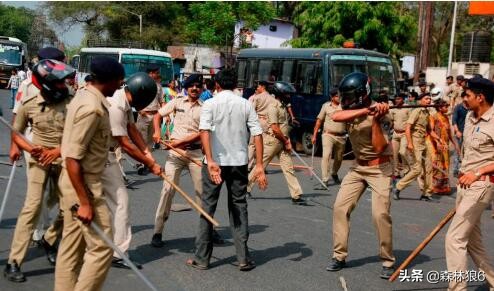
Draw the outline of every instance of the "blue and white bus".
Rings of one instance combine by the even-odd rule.
[[[19,39],[11,37],[0,36],[0,87],[5,87],[8,83],[11,76],[11,71],[14,69],[21,69],[25,70],[26,57],[27,53],[26,44]]]

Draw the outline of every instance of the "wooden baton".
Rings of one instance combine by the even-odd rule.
[[[406,259],[395,271],[389,279],[390,282],[393,282],[399,275],[401,270],[405,269],[413,260],[428,244],[441,229],[452,219],[456,212],[456,208],[452,208],[446,215],[432,231],[415,249]]]
[[[178,186],[172,181],[163,173],[162,172],[161,176],[164,180],[170,184],[177,191],[178,191],[181,196],[193,207],[210,222],[215,226],[218,227],[219,223],[206,212],[191,198]]]
[[[202,167],[202,164],[199,162],[193,159],[186,155],[185,151],[182,150],[174,147],[172,146],[168,143],[162,140],[160,140],[160,143],[170,148],[175,152],[181,156],[187,159],[200,167]]]

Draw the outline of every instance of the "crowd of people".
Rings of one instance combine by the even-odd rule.
[[[110,266],[122,268],[143,267],[136,262],[125,260],[132,239],[126,178],[121,162],[124,153],[136,160],[139,168],[164,178],[150,242],[155,249],[164,247],[163,233],[172,208],[174,194],[179,188],[182,170],[188,170],[192,180],[197,203],[209,216],[214,216],[223,183],[228,189],[228,212],[240,271],[249,271],[256,267],[248,248],[249,233],[247,203],[256,182],[262,191],[269,187],[265,171],[272,159],[278,157],[293,204],[299,206],[307,204],[294,169],[290,132],[296,121],[289,101],[296,90],[290,83],[273,80],[259,80],[255,93],[246,100],[236,90],[236,75],[233,69],[224,69],[209,80],[198,74],[190,74],[179,91],[174,79],[162,88],[159,66],[151,65],[143,72],[130,75],[124,84],[125,69],[114,58],[94,57],[83,86],[77,87],[74,81],[75,70],[64,63],[64,53],[54,48],[40,49],[30,77],[9,82],[10,89],[16,87],[12,137],[10,157],[14,162],[25,152],[28,184],[25,202],[18,218],[4,275],[9,281],[22,282],[27,280],[21,269],[30,241],[35,239],[45,249],[49,263],[55,266],[55,290],[100,290]],[[427,83],[421,82],[417,91],[389,96],[383,91],[373,100],[369,76],[363,73],[351,73],[343,78],[338,87],[331,90],[328,102],[322,106],[313,130],[312,144],[322,139],[321,181],[327,188],[331,179],[339,188],[333,211],[333,256],[326,270],[334,272],[346,267],[351,214],[367,187],[372,191],[372,220],[377,230],[382,267],[380,278],[389,279],[395,269],[390,209],[391,199],[400,200],[404,189],[417,180],[422,193],[418,199],[429,202],[438,201],[434,195],[451,195],[450,152],[455,151],[453,174],[458,178],[456,214],[446,236],[446,258],[449,271],[467,270],[467,251],[485,273],[488,283],[494,286],[494,271],[481,240],[480,225],[481,214],[493,200],[494,169],[493,82],[478,76],[468,80],[460,76],[447,78],[447,90],[427,87]],[[186,265],[201,270],[209,269],[214,244],[224,243],[207,216],[200,215],[194,256],[186,261]],[[339,175],[348,136],[356,160],[341,180]],[[153,150],[160,148],[170,151],[163,169],[153,156]],[[53,206],[59,209],[57,218],[49,223],[46,214]],[[450,282],[450,290],[465,290],[466,282]],[[112,239],[113,245],[106,243],[101,235]]]

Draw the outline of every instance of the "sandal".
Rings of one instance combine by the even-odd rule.
[[[255,268],[256,266],[254,262],[252,261],[248,261],[247,263],[239,264],[239,270],[242,271],[249,271]]]
[[[207,266],[198,264],[194,259],[189,259],[186,261],[186,265],[200,270],[206,270],[210,267]]]

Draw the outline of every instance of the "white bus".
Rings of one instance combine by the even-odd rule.
[[[10,79],[12,69],[25,69],[26,55],[27,53],[26,44],[19,39],[14,37],[10,37],[0,36],[0,87],[5,87]]]
[[[159,66],[162,79],[162,84],[166,84],[173,79],[173,67],[171,55],[165,52],[152,50],[125,48],[94,47],[96,48],[82,48],[80,52],[80,57],[77,68],[78,72],[77,77],[77,81],[79,85],[83,84],[85,78],[89,73],[89,69],[91,61],[94,57],[101,56],[105,56],[115,58],[124,66],[126,78],[131,75],[137,72],[145,72],[147,67],[151,64],[155,64]]]

